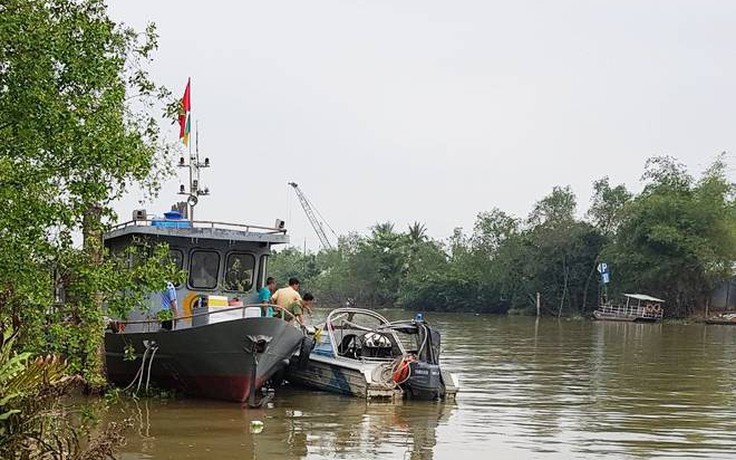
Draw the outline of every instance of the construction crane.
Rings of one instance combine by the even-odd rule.
[[[318,212],[301,190],[296,183],[292,182],[287,183],[293,188],[310,223],[317,235],[323,248],[326,249],[333,249],[334,247],[328,238],[321,220],[317,216]],[[334,230],[325,222],[325,223],[334,235],[335,234]]]

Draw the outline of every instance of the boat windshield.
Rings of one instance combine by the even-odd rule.
[[[353,359],[390,359],[404,354],[405,350],[394,331],[386,327],[389,323],[382,315],[370,310],[346,308],[334,310],[327,317],[326,326],[335,355]]]
[[[374,312],[351,311],[346,309],[347,310],[339,312],[333,311],[328,318],[328,322],[333,326],[344,327],[348,326],[357,329],[362,329],[367,331],[371,331],[383,325],[388,324],[388,321],[380,315]]]

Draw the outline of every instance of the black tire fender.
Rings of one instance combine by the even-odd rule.
[[[313,338],[306,336],[302,339],[300,346],[299,355],[299,359],[297,365],[299,369],[304,369],[308,366],[309,360],[309,356],[313,347],[314,349],[315,342]]]

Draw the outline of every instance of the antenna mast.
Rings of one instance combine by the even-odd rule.
[[[317,235],[323,248],[326,249],[334,249],[334,247],[328,239],[322,223],[315,214],[313,207],[308,199],[301,190],[296,183],[292,182],[287,183],[293,188],[310,223]]]
[[[195,126],[195,148],[193,153],[190,142],[189,147],[189,162],[187,165],[183,156],[180,157],[178,166],[188,168],[189,172],[189,190],[187,191],[182,183],[179,194],[188,196],[187,200],[188,208],[188,218],[194,222],[194,207],[198,204],[199,196],[206,196],[210,194],[209,187],[201,187],[200,176],[200,168],[210,168],[210,161],[207,156],[201,163],[199,155],[198,128],[198,120]]]

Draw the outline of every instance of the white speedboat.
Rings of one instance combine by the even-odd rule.
[[[390,322],[380,314],[371,310],[356,308],[340,308],[330,312],[325,322],[315,328],[315,345],[307,360],[295,360],[286,373],[288,382],[327,391],[371,399],[378,398],[400,399],[404,398],[430,400],[453,398],[460,387],[456,376],[440,367],[440,334],[418,315],[414,320]]]

